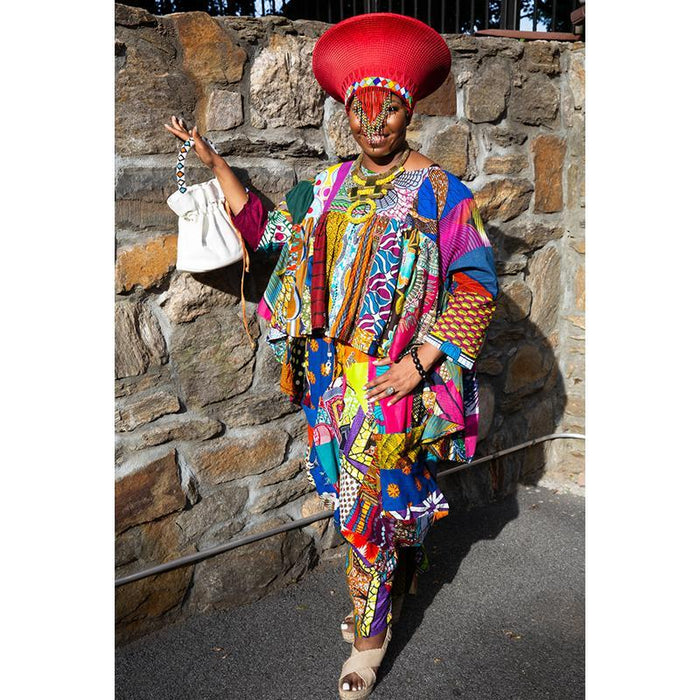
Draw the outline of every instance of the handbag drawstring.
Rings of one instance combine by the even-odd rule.
[[[230,219],[235,233],[241,246],[243,252],[242,261],[241,285],[240,290],[242,309],[243,323],[245,331],[252,348],[255,348],[255,342],[250,332],[246,311],[246,304],[244,290],[245,273],[249,271],[250,258],[248,250],[240,232],[233,224],[234,216],[230,208],[228,201],[224,199],[224,205],[226,212]]]

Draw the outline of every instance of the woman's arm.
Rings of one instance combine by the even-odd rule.
[[[211,169],[218,181],[231,211],[234,216],[238,215],[249,201],[249,194],[245,188],[229,166],[221,156],[215,154]]]
[[[440,313],[423,343],[417,350],[418,358],[426,373],[445,356],[468,371],[472,368],[484,342],[487,329],[494,311],[498,285],[492,250],[472,194],[456,177],[438,174],[444,180],[435,190],[441,194],[441,200],[435,197],[438,220],[437,244],[440,250],[441,273],[445,283],[445,299]],[[377,366],[392,365],[389,370],[367,384],[367,397],[371,402],[387,396],[386,390],[392,388],[394,396],[389,406],[411,392],[420,381],[420,376],[409,354],[394,364],[387,358],[375,362]]]
[[[235,226],[252,249],[256,251],[262,237],[267,217],[267,213],[258,197],[248,192],[227,163],[219,154],[215,153],[201,136],[196,126],[189,130],[184,121],[173,116],[170,125],[164,125],[168,131],[183,141],[192,140],[194,144],[194,151],[202,163],[211,170],[219,182]]]
[[[439,223],[438,244],[440,249],[442,273],[445,284],[445,303],[426,340],[465,369],[471,370],[483,345],[486,333],[495,309],[495,301],[498,291],[498,283],[492,249],[475,202],[470,191],[456,179],[448,184],[455,189],[455,196],[461,192],[463,196],[455,202],[451,202],[449,187],[446,205]]]

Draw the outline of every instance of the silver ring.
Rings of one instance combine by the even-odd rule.
[[[387,395],[391,395],[395,393],[395,391],[394,387],[390,386],[385,390],[385,392]]]

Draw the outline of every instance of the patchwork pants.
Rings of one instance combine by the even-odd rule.
[[[345,562],[345,570],[349,594],[353,604],[355,619],[355,636],[370,637],[379,634],[385,630],[392,619],[397,599],[402,599],[406,593],[415,593],[416,589],[418,572],[427,569],[427,561],[423,544],[416,546],[400,547],[396,550],[384,552],[372,566],[355,547],[349,544]]]

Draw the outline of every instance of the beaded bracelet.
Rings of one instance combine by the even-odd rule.
[[[427,373],[423,367],[418,357],[418,346],[413,346],[410,351],[411,356],[413,360],[415,366],[423,381],[429,382],[429,378]]]

